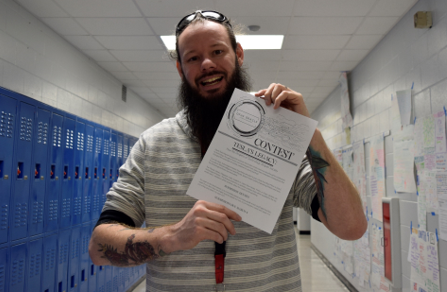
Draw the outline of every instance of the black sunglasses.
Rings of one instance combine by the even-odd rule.
[[[228,18],[224,15],[219,12],[211,10],[198,10],[188,15],[181,19],[177,25],[176,30],[176,35],[178,35],[194,20],[197,16],[197,14],[200,14],[203,18],[221,23],[228,23],[231,29],[232,27]]]

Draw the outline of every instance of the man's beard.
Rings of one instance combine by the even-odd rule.
[[[179,103],[186,113],[188,124],[191,127],[193,135],[198,138],[201,144],[202,148],[207,149],[217,129],[224,114],[229,101],[235,88],[245,91],[249,91],[251,86],[248,75],[244,68],[241,68],[236,60],[236,65],[235,70],[230,79],[223,93],[203,97],[198,90],[192,87],[185,78],[182,78],[181,84],[179,90]],[[228,76],[223,72],[219,72],[213,71],[201,77],[218,73],[224,74],[224,79]]]

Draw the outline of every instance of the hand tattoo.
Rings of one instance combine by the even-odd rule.
[[[328,166],[330,166],[328,162],[324,160],[319,152],[314,150],[310,145],[306,153],[306,154],[313,171],[317,187],[318,198],[319,198],[321,208],[324,216],[327,218],[324,203],[324,185],[327,181],[324,176]]]

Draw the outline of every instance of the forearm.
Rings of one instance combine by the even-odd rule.
[[[89,253],[92,260],[95,265],[111,265],[123,267],[127,267],[139,265],[148,262],[166,254],[172,252],[169,237],[169,226],[155,229],[136,229],[118,224],[103,224],[96,227],[93,231],[89,246]]]
[[[317,129],[311,141],[307,155],[313,169],[316,181],[321,208],[320,219],[326,226],[329,230],[342,239],[356,239],[361,237],[365,231],[367,224],[360,197],[354,185],[348,177],[341,166],[327,146],[319,130]]]

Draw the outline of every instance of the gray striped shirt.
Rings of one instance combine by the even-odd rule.
[[[107,200],[103,210],[116,210],[124,213],[133,219],[135,226],[140,226],[145,222],[147,227],[154,227],[176,223],[182,219],[194,205],[197,200],[185,194],[201,161],[201,150],[198,141],[192,135],[182,111],[173,118],[165,120],[145,131],[133,148],[126,162],[120,169],[120,177],[107,194]],[[233,222],[237,232],[235,236],[230,235],[226,243],[225,274],[224,282],[227,291],[301,291],[301,282],[292,214],[292,206],[302,207],[310,214],[312,200],[316,193],[314,179],[308,161],[304,159],[281,214],[271,235],[243,222]],[[162,291],[215,291],[214,242],[208,240],[200,242],[194,249],[176,252],[147,263],[147,291],[155,292]]]

